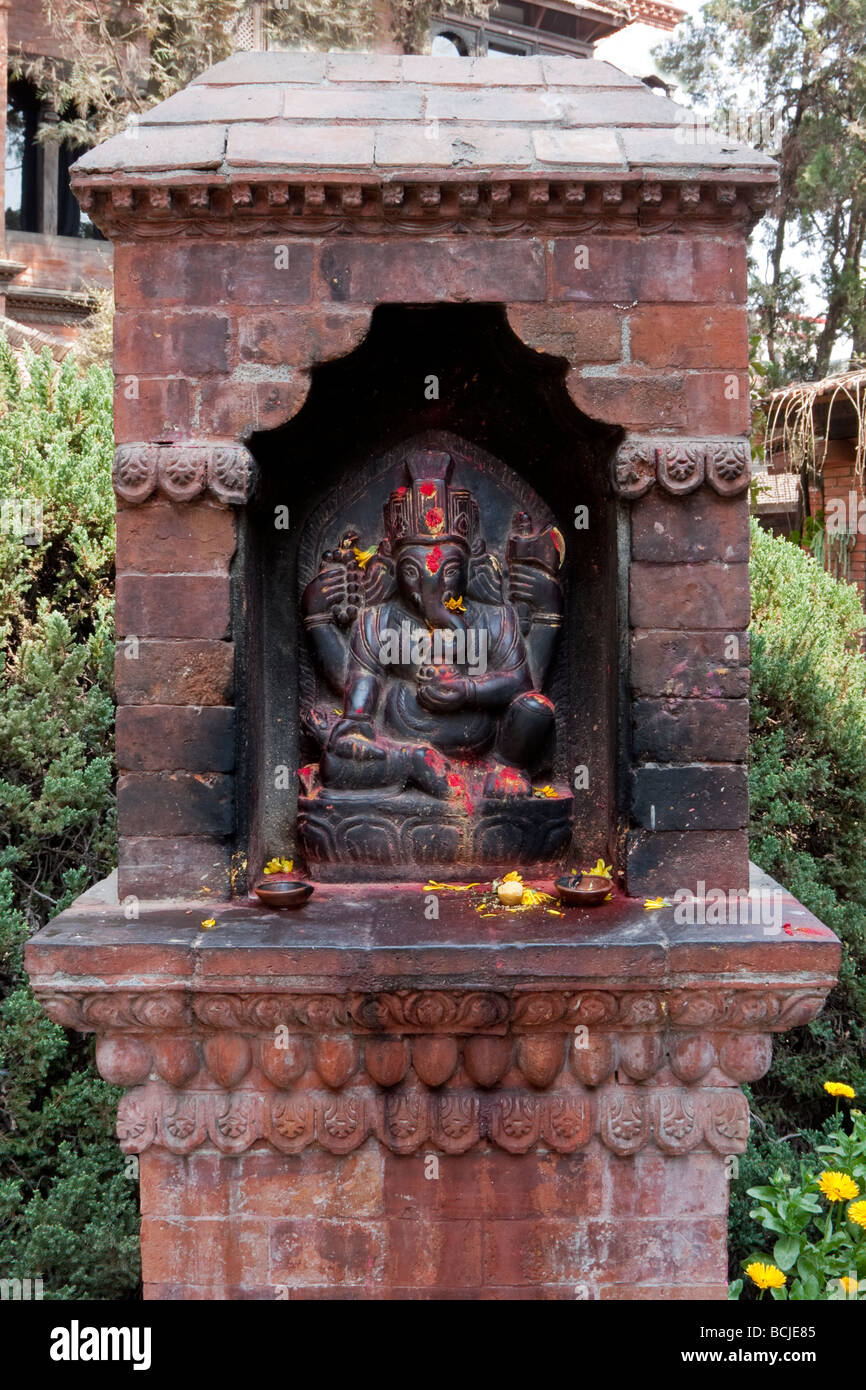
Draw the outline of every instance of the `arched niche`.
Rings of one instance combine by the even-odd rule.
[[[316,690],[309,644],[300,615],[300,598],[323,550],[337,544],[347,527],[356,529],[361,547],[374,545],[382,535],[382,505],[396,482],[406,448],[446,448],[455,456],[455,480],[477,494],[489,549],[501,550],[515,509],[532,512],[533,525],[554,524],[565,537],[563,626],[544,686],[556,708],[556,735],[550,776],[574,789],[572,838],[559,858],[570,865],[595,852],[613,855],[620,809],[616,775],[621,672],[617,508],[609,483],[609,460],[622,431],[590,420],[573,405],[564,383],[569,363],[527,348],[511,330],[502,305],[442,305],[430,307],[384,306],[374,312],[368,337],[348,356],[315,368],[306,404],[288,424],[249,440],[260,469],[260,488],[243,515],[238,562],[239,652],[242,785],[250,789],[240,808],[240,841],[252,876],[271,853],[287,853],[304,864],[297,833],[298,771],[312,754],[301,728],[301,714]]]

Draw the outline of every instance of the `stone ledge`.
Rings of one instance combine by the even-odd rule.
[[[364,995],[397,990],[484,990],[510,998],[517,992],[579,992],[588,988],[631,993],[640,989],[664,992],[701,987],[769,994],[775,988],[825,995],[835,978],[842,948],[834,934],[770,878],[754,869],[751,888],[781,895],[777,900],[787,931],[759,924],[677,925],[673,907],[648,912],[639,900],[620,896],[598,908],[567,910],[562,919],[536,912],[481,919],[462,894],[440,894],[440,921],[427,921],[423,885],[318,885],[311,901],[295,912],[270,910],[251,900],[140,903],[133,922],[117,900],[113,880],[88,893],[37,934],[27,946],[26,965],[37,992],[84,994],[118,990],[190,992],[240,992],[246,995],[353,990]],[[203,917],[215,920],[214,929],[202,930]]]

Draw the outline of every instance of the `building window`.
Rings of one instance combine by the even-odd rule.
[[[88,216],[82,212],[71,190],[69,170],[71,165],[85,150],[70,145],[44,144],[38,140],[39,129],[46,119],[47,109],[33,84],[22,78],[9,82],[7,112],[5,176],[5,225],[9,230],[101,239],[101,235]]]
[[[5,224],[7,228],[30,232],[41,230],[41,200],[42,150],[36,139],[40,121],[41,105],[35,89],[31,83],[22,80],[10,81],[8,92],[5,163]]]

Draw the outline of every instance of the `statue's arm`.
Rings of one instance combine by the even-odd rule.
[[[515,610],[508,605],[502,609],[500,623],[488,635],[487,671],[467,674],[470,687],[467,707],[481,709],[497,709],[505,706],[518,695],[532,689],[533,683],[526,651]]]
[[[347,676],[349,640],[345,629],[348,622],[356,616],[358,610],[354,579],[348,572],[345,563],[324,558],[320,570],[307,586],[302,597],[302,612],[305,630],[316,662],[331,689],[339,696],[344,693]]]

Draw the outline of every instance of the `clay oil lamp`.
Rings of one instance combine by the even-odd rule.
[[[611,875],[612,869],[600,858],[592,870],[585,870],[558,878],[555,885],[560,901],[566,906],[590,907],[599,905],[613,896],[614,885]]]
[[[265,878],[254,886],[253,891],[262,903],[270,907],[279,909],[298,908],[308,901],[314,890],[313,885],[290,876],[293,869],[293,861],[281,858],[273,858],[265,865],[263,871]]]

